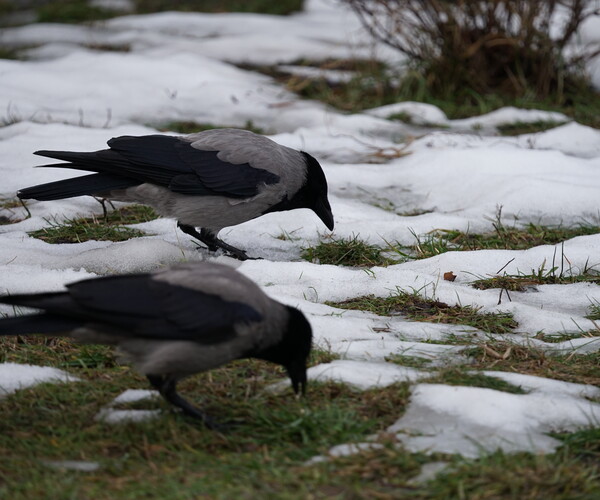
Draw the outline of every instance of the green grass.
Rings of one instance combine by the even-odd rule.
[[[432,257],[450,251],[470,251],[486,249],[498,249],[521,250],[543,245],[553,245],[580,236],[586,236],[600,233],[600,227],[592,224],[581,224],[574,227],[554,226],[547,226],[530,223],[522,227],[507,227],[497,220],[493,225],[495,230],[478,234],[453,230],[436,230],[422,236],[412,233],[415,239],[415,244],[408,247],[388,242],[388,251],[398,253],[402,258],[422,259]]]
[[[321,77],[315,77],[292,75],[278,70],[277,66],[242,64],[242,68],[257,71],[271,76],[301,97],[318,100],[343,111],[358,112],[371,108],[404,101],[415,101],[436,105],[451,119],[458,119],[481,115],[506,106],[513,106],[525,109],[537,109],[560,112],[579,122],[600,129],[600,94],[590,87],[581,86],[576,89],[567,89],[560,100],[536,99],[529,92],[523,98],[494,94],[482,95],[467,89],[460,95],[454,93],[444,96],[434,95],[428,89],[427,81],[416,71],[397,72],[376,61],[343,59],[339,61],[329,59],[324,61],[312,60],[300,60],[289,63],[325,69],[341,69],[355,72],[355,76],[348,82],[330,82]],[[557,126],[559,123],[535,122],[507,124],[502,127],[501,133],[512,134],[534,132]],[[410,124],[410,119],[406,114],[396,117]]]
[[[600,330],[587,332],[583,331],[577,332],[569,332],[550,334],[546,334],[542,332],[539,333],[534,336],[535,339],[540,340],[547,343],[559,343],[576,339],[585,338],[592,339],[595,337],[600,336]]]
[[[185,134],[190,134],[208,130],[224,128],[242,128],[258,134],[263,134],[266,132],[262,128],[255,126],[251,120],[248,120],[243,127],[232,127],[222,126],[206,123],[200,123],[192,121],[173,121],[160,126],[158,130],[165,131],[170,131]]]
[[[558,273],[557,266],[547,270],[542,266],[540,269],[529,274],[522,273],[517,275],[503,275],[478,279],[472,282],[472,286],[477,289],[483,290],[497,288],[506,290],[523,292],[538,285],[551,284],[568,284],[586,282],[600,284],[600,273],[592,271],[588,271],[581,274],[566,275]]]
[[[475,347],[467,349],[464,353],[469,355],[472,359],[473,363],[469,365],[472,369],[483,370],[497,370],[538,376],[570,382],[600,386],[600,352],[585,354],[548,355],[542,350],[534,347],[518,346],[507,342],[495,341],[490,341]]]
[[[497,126],[500,135],[507,136],[512,136],[540,132],[554,128],[564,124],[566,122],[547,121],[543,121],[530,122],[516,122],[508,124],[504,124]]]
[[[277,15],[287,15],[302,9],[302,0],[283,0],[279,1],[265,0],[135,0],[133,13],[141,14],[166,11],[207,12],[250,12]],[[55,0],[37,6],[38,22],[67,23],[79,23],[105,20],[123,14],[118,11],[96,7],[92,5],[86,0]]]
[[[471,326],[490,333],[510,333],[518,326],[510,313],[480,313],[477,307],[465,306],[452,306],[436,300],[424,298],[416,293],[409,293],[400,290],[386,298],[376,297],[372,295],[359,297],[339,302],[326,302],[327,304],[337,308],[368,311],[383,316],[401,314],[411,320],[438,323],[457,324]]]
[[[146,13],[170,10],[205,12],[246,12],[277,15],[287,15],[301,10],[303,5],[302,0],[195,0],[135,0],[135,11],[138,13]]]
[[[395,262],[383,255],[380,247],[366,243],[357,236],[349,238],[332,239],[331,241],[321,242],[314,247],[304,248],[301,254],[302,258],[310,262],[322,264],[339,265],[357,267],[385,266]]]
[[[90,5],[87,0],[56,0],[42,5],[37,8],[38,22],[57,23],[77,23],[95,21],[108,19],[118,14],[115,11],[104,9]]]
[[[27,233],[32,237],[40,239],[52,244],[71,243],[78,243],[90,240],[105,241],[124,241],[134,237],[144,236],[146,234],[140,230],[124,227],[125,224],[135,224],[150,221],[158,217],[150,207],[139,205],[130,205],[108,212],[106,218],[99,216],[94,216],[87,218],[80,218],[68,219],[63,222],[51,222],[49,227]]]
[[[325,452],[335,444],[361,440],[393,423],[408,401],[408,385],[399,384],[383,389],[357,392],[343,385],[310,383],[306,398],[295,399],[290,389],[277,393],[263,391],[265,386],[284,377],[283,370],[272,364],[255,360],[239,361],[182,382],[180,391],[219,421],[236,423],[226,434],[214,432],[173,411],[161,400],[136,403],[135,407],[164,410],[159,418],[145,423],[112,425],[96,421],[94,417],[100,409],[127,388],[148,388],[146,380],[131,369],[116,362],[110,350],[101,346],[94,359],[102,360],[94,365],[88,362],[71,363],[82,354],[87,361],[90,352],[67,341],[3,339],[0,361],[33,362],[60,367],[81,378],[82,382],[67,384],[45,384],[20,391],[3,399],[0,408],[0,496],[8,495],[12,498],[188,498],[203,495],[213,498],[247,497],[249,493],[267,497],[277,490],[293,495],[297,492],[296,471],[306,459]],[[98,471],[86,473],[51,469],[42,463],[46,460],[85,460],[101,463]],[[330,359],[330,353],[315,352],[313,362]]]
[[[389,355],[385,357],[385,360],[399,365],[404,366],[421,369],[427,369],[432,360],[416,356],[404,355],[395,355]]]
[[[1,47],[0,45],[0,59],[9,59],[14,60],[19,59],[19,51],[16,49],[5,47]]]
[[[5,225],[17,223],[31,216],[30,212],[27,206],[27,202],[16,198],[0,198],[0,212],[6,212],[4,213],[0,213],[0,225]],[[25,211],[24,215],[21,210]],[[20,209],[18,211],[14,209]]]
[[[423,382],[459,386],[466,386],[486,388],[514,394],[525,394],[526,392],[520,386],[516,386],[501,379],[470,371],[470,367],[449,367],[433,375]]]
[[[596,302],[598,301],[592,303],[589,307],[589,314],[585,317],[587,318],[594,321],[600,321],[600,302]]]

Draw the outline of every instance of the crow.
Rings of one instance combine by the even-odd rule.
[[[222,228],[236,225],[268,213],[303,208],[312,209],[329,230],[334,230],[334,221],[327,195],[327,182],[319,162],[311,155],[278,144],[264,136],[240,129],[214,129],[183,136],[152,135],[115,137],[108,141],[109,148],[93,152],[37,151],[33,154],[69,162],[40,166],[78,169],[95,173],[20,189],[17,194],[20,199],[54,200],[86,195],[150,205],[162,216],[176,219],[180,229],[206,245],[211,252],[220,248],[242,261],[248,258],[245,252],[224,242],[216,237]]]
[[[111,276],[88,279],[67,285],[67,291],[0,296],[0,303],[38,309],[43,312],[0,319],[0,335],[41,334],[51,336],[66,335],[80,342],[115,345],[125,359],[133,364],[159,392],[163,398],[187,415],[200,419],[211,429],[219,427],[210,417],[179,395],[176,389],[177,382],[186,377],[215,368],[235,359],[256,358],[282,365],[286,370],[295,393],[305,393],[307,381],[306,366],[312,343],[311,326],[302,312],[293,307],[284,305],[266,296],[255,283],[230,267],[208,262],[182,264],[150,273]]]

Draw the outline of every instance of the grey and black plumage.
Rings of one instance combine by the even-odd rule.
[[[68,285],[66,291],[6,296],[0,297],[0,303],[39,309],[40,313],[0,319],[0,335],[44,334],[52,336],[65,335],[82,342],[116,345],[123,356],[143,374],[165,399],[191,416],[202,419],[210,428],[214,427],[212,420],[176,392],[176,383],[183,378],[220,366],[235,359],[258,358],[282,365],[289,375],[294,391],[304,393],[306,386],[306,364],[311,349],[312,331],[309,323],[299,310],[270,299],[253,282],[230,267],[211,263],[197,262],[148,273],[87,279]]]
[[[221,248],[240,259],[247,258],[245,252],[229,245],[216,237],[222,228],[236,225],[268,213],[303,208],[312,209],[331,231],[335,225],[327,194],[327,182],[319,162],[310,155],[278,144],[268,138],[245,130],[233,129],[214,129],[184,136],[149,135],[145,136],[121,136],[108,141],[109,149],[91,152],[39,151],[35,154],[68,162],[43,166],[79,169],[96,173],[21,189],[17,194],[21,199],[54,200],[87,195],[150,205],[162,216],[177,219],[179,228],[201,241],[212,251]]]

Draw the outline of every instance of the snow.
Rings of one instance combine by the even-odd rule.
[[[94,472],[100,468],[100,464],[93,462],[86,461],[64,460],[59,461],[49,460],[45,460],[41,462],[47,466],[55,469],[59,469],[72,470],[84,472]]]
[[[445,113],[435,106],[424,103],[405,101],[366,110],[365,113],[374,116],[382,118],[389,118],[397,114],[407,114],[411,119],[413,123],[420,125],[444,125],[449,126],[450,122]]]
[[[545,122],[567,122],[571,119],[562,113],[528,109],[520,109],[513,107],[504,107],[486,114],[474,117],[451,121],[454,128],[477,130],[478,129],[496,127],[503,125],[514,123],[531,123],[540,121]]]
[[[151,420],[160,416],[162,410],[130,409],[117,409],[113,407],[123,404],[131,403],[155,399],[159,397],[159,392],[152,390],[128,389],[115,398],[108,404],[99,411],[95,417],[95,420],[106,423],[111,424],[134,422],[141,422]]]
[[[31,153],[39,149],[102,150],[111,136],[152,134],[169,122],[183,120],[242,127],[249,121],[265,130],[276,142],[312,153],[320,160],[327,176],[336,226],[333,238],[358,237],[371,243],[411,245],[437,229],[488,232],[500,216],[503,225],[599,223],[600,132],[552,112],[506,108],[466,120],[450,120],[436,107],[415,103],[399,103],[354,114],[341,113],[318,102],[302,100],[266,76],[238,68],[234,63],[278,64],[293,73],[314,71],[297,65],[299,58],[374,57],[398,64],[402,58],[368,38],[355,17],[336,1],[310,0],[303,12],[286,17],[233,14],[168,13],[121,17],[92,25],[37,24],[3,30],[2,41],[5,46],[29,47],[26,61],[0,60],[0,122],[0,199],[13,199],[18,188],[74,176],[67,168],[31,168],[44,162]],[[597,284],[541,285],[500,297],[499,290],[475,290],[470,284],[478,278],[558,269],[569,275],[600,266],[600,235],[582,236],[558,245],[545,245],[525,250],[496,250],[444,253],[431,258],[366,270],[314,264],[300,260],[301,250],[329,237],[321,222],[308,209],[271,214],[221,232],[219,237],[261,259],[241,263],[221,255],[210,255],[178,230],[174,220],[160,219],[134,226],[148,235],[120,243],[92,241],[53,246],[26,233],[72,217],[102,213],[100,203],[88,197],[68,200],[28,203],[31,219],[21,207],[0,210],[0,215],[16,222],[0,226],[0,294],[62,290],[70,282],[106,274],[147,271],[183,261],[210,260],[227,263],[257,282],[269,296],[303,310],[313,326],[316,345],[342,358],[308,370],[311,381],[335,381],[362,390],[403,382],[411,384],[413,394],[407,411],[390,429],[408,449],[477,455],[493,450],[551,452],[559,444],[547,432],[572,431],[599,424],[598,388],[518,374],[491,371],[484,373],[522,387],[527,394],[511,394],[489,389],[423,383],[430,369],[469,362],[462,345],[444,343],[451,337],[507,341],[555,355],[579,355],[600,350],[600,340],[595,323],[586,318],[590,305],[600,302],[600,288]],[[369,294],[384,297],[401,290],[446,302],[480,307],[482,312],[511,312],[519,325],[514,334],[494,335],[465,326],[416,322],[401,316],[382,317],[366,312],[341,310],[324,304]],[[3,395],[42,381],[75,381],[73,376],[54,368],[0,363],[0,384]],[[114,406],[155,396],[154,391],[127,391],[101,410],[96,418],[104,422],[139,421],[159,415],[160,410],[121,410]],[[495,132],[500,124],[541,121],[569,122],[546,132],[501,138]],[[393,356],[415,356],[427,362],[424,369],[403,367],[387,361]],[[597,19],[587,21],[580,43],[598,40]],[[378,443],[347,443],[331,451],[331,455],[351,453]],[[533,337],[540,331],[547,335],[575,334],[579,337],[553,344]],[[413,126],[388,120],[391,113],[410,114]],[[600,88],[599,57],[588,68]],[[13,308],[0,305],[0,315],[15,315]],[[327,72],[326,78],[347,78],[349,74]],[[458,277],[452,283],[442,278],[450,270]],[[101,51],[99,46],[112,46],[123,51]],[[443,130],[426,128],[433,123],[447,127]]]
[[[512,394],[484,388],[470,387],[451,387],[435,384],[418,384],[413,389],[410,405],[405,414],[386,431],[397,433],[397,438],[409,451],[452,453],[458,453],[467,457],[478,457],[483,451],[492,452],[499,448],[506,452],[529,451],[537,453],[550,453],[560,445],[560,441],[547,435],[551,431],[571,431],[600,423],[600,404],[566,392],[548,391],[533,388],[530,394]]]
[[[74,382],[80,380],[64,371],[50,367],[11,363],[0,363],[0,398],[22,389],[49,382],[55,383],[62,382]]]
[[[142,422],[154,419],[161,415],[161,410],[143,410],[139,409],[131,410],[119,410],[111,408],[105,408],[98,413],[95,418],[97,421],[110,424],[115,424],[135,422]]]

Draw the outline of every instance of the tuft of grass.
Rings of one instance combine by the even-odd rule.
[[[424,236],[418,235],[411,229],[411,233],[415,239],[415,244],[410,246],[404,246],[397,243],[387,242],[387,251],[398,255],[406,259],[426,259],[450,251],[470,251],[486,249],[503,249],[520,250],[542,245],[554,245],[579,236],[586,236],[600,233],[600,226],[589,224],[581,224],[575,227],[547,226],[530,223],[522,227],[507,227],[501,221],[501,209],[500,209],[493,224],[494,230],[486,233],[477,234],[455,230],[438,229],[429,233]],[[590,272],[588,278],[592,278],[594,274]]]
[[[452,306],[434,299],[427,299],[420,296],[416,293],[409,293],[400,290],[386,298],[376,297],[372,295],[359,297],[339,302],[326,302],[327,304],[338,308],[369,311],[379,315],[386,316],[401,314],[412,320],[439,323],[458,324],[471,326],[490,333],[510,333],[518,326],[511,313],[480,313],[478,308],[467,306]]]
[[[13,209],[20,208],[25,210],[28,215],[24,218],[29,218],[31,215],[27,206],[27,202],[25,200],[21,200],[17,198],[11,198],[1,199],[0,197],[0,210],[8,212],[9,215],[0,215],[0,225],[4,225],[13,224],[24,220],[21,215],[17,215],[17,212]]]
[[[520,386],[516,386],[501,379],[474,372],[461,367],[451,367],[435,374],[426,380],[427,383],[433,383],[450,385],[455,386],[467,386],[487,388],[514,394],[525,394],[526,392]]]
[[[477,460],[453,458],[447,470],[412,492],[411,498],[422,499],[435,499],[464,498],[484,500],[503,499],[536,500],[542,498],[557,500],[584,499],[591,499],[600,495],[600,488],[598,480],[600,469],[597,463],[592,463],[579,455],[577,450],[568,445],[565,439],[565,445],[552,455],[536,455],[528,453],[505,454],[499,451]]]
[[[102,241],[106,240],[115,241],[124,241],[134,237],[144,236],[146,234],[140,230],[124,227],[125,224],[135,224],[150,221],[158,217],[150,207],[142,205],[131,205],[108,212],[105,218],[94,216],[87,218],[79,218],[69,219],[60,223],[51,221],[49,227],[27,233],[32,237],[41,239],[51,244],[72,243],[78,243],[90,240]]]
[[[275,15],[286,15],[302,10],[302,0],[283,0],[275,2],[268,0],[135,0],[133,12],[141,14],[167,11],[204,12],[250,12]],[[74,23],[101,21],[123,14],[116,10],[100,8],[92,5],[86,0],[55,0],[51,2],[44,2],[37,7],[38,22]]]
[[[238,64],[240,68],[259,72],[270,76],[283,85],[290,91],[307,99],[319,100],[338,109],[349,112],[357,112],[370,108],[394,103],[398,101],[397,91],[395,85],[395,77],[388,69],[385,64],[375,60],[370,60],[358,59],[336,59],[317,60],[303,59],[290,62],[291,65],[315,67],[325,71],[330,70],[339,70],[355,72],[356,76],[347,81],[329,81],[326,77],[318,76],[295,75],[279,70],[277,65],[258,65],[246,63]]]
[[[547,121],[539,120],[541,121],[529,122],[516,122],[498,125],[497,128],[501,136],[515,136],[523,134],[527,134],[545,131],[562,125],[566,122]]]
[[[73,368],[80,369],[103,368],[113,368],[119,365],[111,347],[99,345],[82,345],[65,338],[60,338],[37,336],[19,336],[15,337],[0,337],[0,363],[9,362],[38,365],[50,365],[65,369]]]
[[[428,368],[432,360],[416,356],[402,355],[389,355],[385,357],[386,361],[400,365],[419,369],[423,368],[424,369]]]
[[[44,3],[37,8],[38,22],[51,23],[77,23],[104,20],[118,15],[118,12],[112,10],[100,8],[90,4],[87,0],[53,0],[55,1]]]
[[[211,12],[215,13],[226,12],[246,12],[277,15],[287,15],[302,10],[303,4],[302,0],[280,0],[276,1],[268,0],[135,0],[135,11],[138,13],[148,13],[171,10],[194,12]]]
[[[600,386],[600,352],[585,354],[548,355],[543,350],[532,346],[520,346],[501,341],[489,341],[478,346],[462,351],[474,359],[470,368],[484,370],[489,369],[519,373],[584,384]]]
[[[241,128],[259,134],[263,134],[266,132],[262,128],[255,126],[252,120],[248,120],[243,127],[231,127],[216,125],[208,123],[200,123],[193,121],[175,121],[167,123],[160,127],[159,130],[164,131],[171,131],[183,134],[190,134],[208,130],[226,128]]]
[[[545,284],[567,284],[585,282],[600,284],[600,274],[596,272],[585,272],[581,274],[571,275],[560,275],[555,272],[559,269],[555,267],[542,273],[534,271],[530,274],[507,275],[495,276],[488,278],[478,279],[472,282],[472,286],[477,289],[484,290],[488,289],[499,288],[504,290],[524,292],[529,288]]]
[[[588,319],[595,321],[600,321],[600,302],[596,301],[589,306],[589,314],[585,316]],[[600,279],[598,283],[600,284]]]
[[[592,338],[600,335],[600,329],[599,331],[583,332],[583,331],[574,333],[570,332],[566,332],[557,334],[547,334],[540,332],[533,337],[538,340],[548,343],[559,343],[572,340],[580,338]]]
[[[0,59],[6,59],[15,60],[19,59],[19,52],[17,49],[6,47],[1,47],[0,45]]]
[[[357,235],[349,238],[343,238],[326,242],[320,242],[317,246],[313,247],[304,248],[301,255],[303,259],[321,264],[342,265],[347,266],[360,267],[384,266],[396,262],[382,255],[382,249],[374,245],[370,245],[362,240]]]

